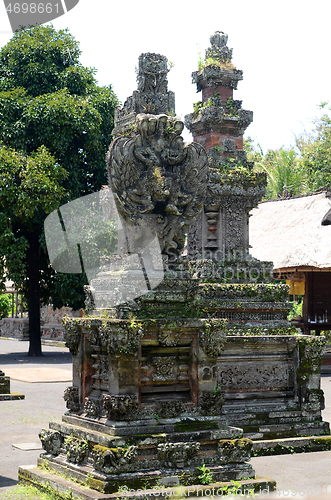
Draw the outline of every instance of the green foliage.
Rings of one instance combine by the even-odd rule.
[[[327,113],[319,119],[315,120],[315,127],[311,134],[304,134],[296,138],[296,146],[301,154],[304,167],[308,173],[309,181],[309,189],[313,191],[326,186],[331,180],[331,118]],[[323,109],[327,103],[323,103],[319,106]],[[331,110],[331,107],[327,109]]]
[[[239,492],[240,497],[241,496],[243,495],[242,490],[242,486],[240,482],[238,481],[231,480],[232,485],[227,485],[223,488],[222,488],[225,494],[229,496],[232,496],[237,497]],[[253,496],[255,494],[254,493],[253,489],[249,489],[251,490],[248,490],[249,496]]]
[[[196,468],[202,473],[199,475],[198,476],[199,481],[200,479],[201,484],[211,484],[213,480],[213,475],[210,470],[210,469],[205,466],[205,464],[204,464],[201,466]]]
[[[61,183],[66,177],[66,171],[56,163],[55,159],[44,146],[39,147],[36,151],[29,154],[20,153],[10,148],[0,145],[0,162],[1,166],[0,189],[0,217],[2,229],[0,236],[0,263],[2,282],[4,282],[4,272],[5,262],[8,276],[14,281],[17,289],[24,289],[26,285],[26,255],[28,244],[28,233],[33,232],[37,226],[41,227],[47,214],[57,207],[64,193]]]
[[[293,303],[292,301],[292,308],[290,311],[288,316],[288,320],[290,320],[295,317],[300,316],[302,316],[302,310],[303,302],[298,302],[294,301]]]
[[[276,199],[278,194],[282,194],[285,185],[288,191],[288,192],[292,191],[293,195],[303,194],[309,191],[307,171],[304,166],[301,158],[297,154],[293,148],[289,149],[280,148],[279,150],[270,150],[263,156],[259,162],[256,162],[256,167],[260,170],[264,171],[267,175],[268,182],[266,192],[266,199]]]
[[[226,101],[225,108],[225,114],[231,116],[238,116],[238,108],[232,98],[231,97]]]
[[[205,102],[198,101],[198,102],[193,103],[194,113],[193,112],[194,118],[197,118],[201,112],[203,108],[206,108],[211,106],[215,106],[215,103],[212,98],[208,98]]]
[[[67,29],[58,31],[51,26],[37,26],[33,28],[16,31],[7,45],[0,52],[0,90],[10,90],[21,87],[29,90],[31,97],[49,93],[65,87],[69,88],[71,83],[76,87],[80,84],[84,93],[87,85],[93,83],[94,70],[83,68],[79,63],[79,57],[81,53],[78,42],[72,37]]]
[[[51,491],[51,489],[46,487],[46,491],[42,491],[34,486],[28,485],[23,485],[19,484],[1,493],[2,500],[60,500],[61,497],[64,500],[71,498],[67,495],[60,496],[55,493],[55,491]]]
[[[199,53],[198,66],[198,70],[200,71],[207,66],[215,66],[225,70],[231,70],[235,69],[235,66],[229,61],[223,62],[218,59],[210,57],[211,58],[204,59]]]
[[[281,194],[285,184],[289,193],[291,189],[293,195],[298,195],[316,191],[318,189],[326,187],[327,183],[331,181],[331,120],[330,113],[331,107],[329,107],[326,113],[320,118],[315,120],[313,130],[300,135],[295,138],[295,144],[288,148],[282,147],[276,150],[268,150],[265,154],[260,145],[255,146],[253,141],[249,136],[244,143],[244,147],[249,161],[254,161],[256,170],[262,170],[267,173],[268,181],[266,199],[277,198],[277,193]],[[320,105],[321,110],[329,104],[325,102]]]
[[[8,317],[11,311],[12,307],[12,302],[11,295],[7,294],[3,295],[0,295],[0,319]]]
[[[64,190],[60,183],[68,176],[66,172],[55,160],[43,145],[29,155],[16,152],[16,151],[5,146],[0,146],[0,161],[1,167],[0,190],[0,209],[3,215],[7,216],[13,225],[23,225],[24,227],[33,229],[36,224],[43,223],[45,216],[57,207],[64,194]]]

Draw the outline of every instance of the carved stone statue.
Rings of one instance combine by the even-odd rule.
[[[184,144],[181,134],[185,124],[175,116],[175,108],[174,93],[167,90],[167,74],[169,70],[166,57],[159,54],[146,53],[140,55],[137,79],[138,88],[126,101],[122,107],[117,108],[113,133],[115,139],[111,144],[107,159],[109,183],[115,198],[117,208],[126,228],[126,239],[130,240],[132,248],[136,250],[153,234],[158,236],[161,251],[164,256],[168,256],[169,268],[174,263],[183,249],[186,235],[203,207],[208,180],[207,156],[203,147],[196,143]]]
[[[184,144],[181,134],[184,126],[182,120],[166,115],[138,114],[136,120],[136,130],[131,137],[119,137],[111,144],[107,159],[109,182],[113,191],[119,213],[126,225],[134,231],[135,227],[141,228],[143,233],[145,228],[157,234],[162,254],[168,256],[170,262],[175,260],[183,249],[187,232],[201,210],[204,202],[208,177],[207,157],[203,147],[196,143]]]

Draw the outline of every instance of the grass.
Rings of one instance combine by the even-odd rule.
[[[50,492],[43,492],[33,486],[23,485],[19,484],[7,490],[0,494],[0,499],[3,500],[59,500],[59,496]]]

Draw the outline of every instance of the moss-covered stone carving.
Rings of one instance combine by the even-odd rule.
[[[124,395],[118,394],[114,395],[108,394],[103,395],[103,405],[106,411],[107,415],[110,420],[117,419],[133,418],[131,417],[136,413],[138,409],[138,405],[137,398],[132,395],[122,394]]]
[[[226,330],[224,327],[224,321],[216,319],[206,320],[204,326],[200,333],[199,338],[202,349],[210,356],[215,357],[219,356],[223,351],[226,340]]]
[[[200,397],[199,404],[201,411],[202,415],[215,415],[213,416],[221,415],[222,413],[224,402],[224,391],[217,385],[213,391],[203,391]]]
[[[94,467],[96,470],[106,474],[113,473],[118,473],[127,471],[129,465],[135,462],[137,455],[137,447],[132,445],[127,448],[119,447],[113,448],[109,448],[99,445],[95,445],[92,450],[91,455],[93,462]]]
[[[158,454],[158,458],[161,462],[164,467],[169,468],[183,468],[190,465],[193,459],[197,454],[200,448],[200,443],[194,442],[179,442],[175,443],[169,443],[159,444],[157,448]]]
[[[65,317],[61,320],[65,328],[64,334],[64,338],[66,345],[69,349],[72,355],[77,355],[78,351],[79,344],[81,337],[81,330],[78,325],[76,321],[74,321],[70,318]]]
[[[305,394],[305,398],[303,404],[305,410],[309,412],[315,412],[320,411],[325,409],[325,401],[324,394],[323,390],[319,389],[315,388],[317,389],[307,389],[306,393]]]
[[[48,453],[49,453],[55,456],[59,454],[61,452],[63,441],[63,439],[59,432],[48,429],[42,429],[40,433],[39,432],[39,437],[41,441],[43,449]]]
[[[220,440],[218,446],[218,451],[219,459],[221,464],[237,463],[241,463],[248,462],[251,457],[251,453],[253,445],[253,441],[249,439],[243,438],[242,439],[228,440]]]
[[[182,402],[178,401],[161,401],[157,403],[156,408],[156,412],[159,417],[163,417],[168,418],[178,417],[184,410],[184,406]]]
[[[119,213],[131,231],[132,237],[136,242],[141,236],[141,232],[135,237],[138,225],[146,228],[146,232],[157,234],[162,254],[169,257],[168,262],[172,264],[175,257],[179,256],[184,247],[186,234],[201,210],[205,197],[208,175],[207,157],[204,149],[198,143],[184,144],[181,134],[184,127],[183,122],[177,118],[166,115],[139,114],[136,118],[136,132],[131,138],[119,137],[111,144],[108,156],[108,171],[109,179]],[[127,175],[122,175],[124,169]]]
[[[89,449],[89,442],[85,439],[79,439],[71,435],[64,440],[64,446],[66,451],[66,455],[68,460],[73,463],[80,464],[87,458]]]
[[[103,409],[102,404],[99,398],[86,397],[85,400],[84,406],[83,410],[86,415],[96,417],[100,416],[102,409]]]
[[[64,395],[63,397],[66,403],[67,408],[70,410],[74,411],[78,411],[81,409],[81,405],[79,401],[79,394],[78,387],[67,387],[65,390]]]

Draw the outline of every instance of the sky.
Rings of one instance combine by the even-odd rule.
[[[245,137],[249,136],[265,150],[294,145],[295,136],[313,129],[313,119],[324,114],[318,107],[320,102],[330,100],[330,79],[331,73],[330,54],[331,42],[330,32],[331,0],[316,0],[312,2],[300,0],[235,0],[216,0],[202,1],[170,0],[166,2],[127,0],[80,0],[77,6],[52,22],[56,29],[69,28],[70,32],[80,43],[82,65],[97,68],[96,78],[101,86],[111,84],[122,104],[136,88],[136,69],[139,55],[144,52],[155,52],[166,56],[173,66],[168,76],[169,89],[176,93],[176,114],[183,117],[193,111],[193,102],[201,100],[201,94],[191,82],[191,73],[196,70],[200,54],[204,57],[205,49],[210,45],[209,38],[214,31],[222,31],[228,34],[228,46],[233,49],[233,64],[243,71],[244,80],[238,83],[238,90],[234,91],[234,99],[242,100],[242,108],[254,111],[254,121],[247,129]],[[4,1],[0,0],[0,49],[11,39],[10,26],[4,6]],[[187,131],[184,136],[187,141],[191,137]]]

